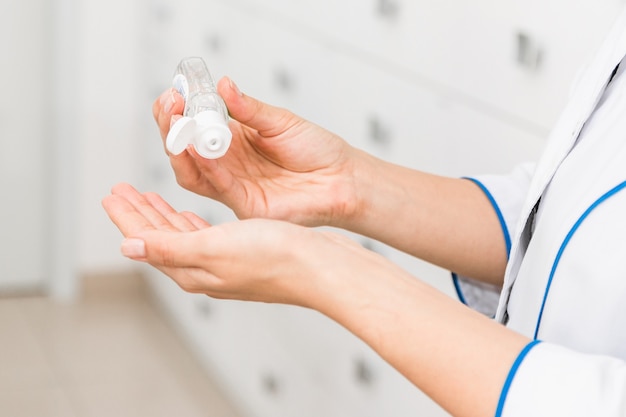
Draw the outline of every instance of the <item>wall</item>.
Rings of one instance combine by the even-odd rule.
[[[49,27],[46,21],[45,2],[40,0],[23,1],[4,1],[0,6],[0,36],[3,54],[0,75],[3,81],[3,97],[0,101],[0,189],[4,195],[0,208],[0,226],[3,238],[0,244],[0,292],[11,292],[36,288],[42,286],[46,263],[45,252],[48,243],[46,229],[46,213],[44,209],[48,203],[44,178],[50,166],[48,159],[48,148],[46,144],[47,108],[46,94],[47,88],[45,69],[48,59],[46,37]]]
[[[79,77],[77,84],[79,102],[77,107],[79,153],[77,183],[80,202],[78,224],[78,267],[82,272],[113,271],[130,267],[129,263],[118,254],[121,236],[101,208],[100,201],[115,183],[122,181],[137,183],[143,170],[138,127],[141,119],[151,119],[151,108],[138,105],[137,95],[142,74],[138,72],[138,34],[136,1],[120,0],[99,1],[85,0],[79,3],[81,37],[78,41],[78,55]]]
[[[4,98],[0,107],[0,136],[3,150],[0,156],[1,187],[6,200],[0,209],[3,237],[0,261],[0,293],[49,290],[54,294],[71,298],[78,288],[76,278],[82,273],[112,271],[128,268],[130,264],[119,255],[120,234],[110,222],[100,206],[100,200],[117,181],[137,182],[143,170],[137,136],[141,118],[150,120],[150,108],[138,106],[138,31],[135,1],[116,0],[101,2],[89,0],[20,1],[8,0],[0,6],[3,59],[0,74],[5,81]]]

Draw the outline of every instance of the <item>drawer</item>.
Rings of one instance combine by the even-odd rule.
[[[151,82],[163,88],[169,87],[176,66],[181,59],[188,56],[203,56],[216,82],[222,75],[229,75],[236,79],[240,78],[243,69],[250,66],[247,53],[250,48],[250,33],[254,33],[251,21],[219,0],[200,1],[196,0],[186,0],[178,2],[176,6],[164,0],[149,0],[145,6],[145,15],[142,20],[145,30],[141,32],[140,41],[142,46],[140,50],[143,65]],[[150,89],[162,90],[154,87]]]
[[[287,31],[280,27],[259,19],[252,28],[255,34],[254,39],[249,39],[248,44],[242,51],[247,57],[247,85],[241,86],[244,91],[267,103],[287,109],[317,124],[325,125],[330,117],[330,103],[333,99],[332,91],[328,88],[332,74],[327,51],[324,46]]]
[[[358,383],[354,367],[353,360],[359,356],[354,354],[353,346],[358,345],[360,349],[364,344],[348,331],[324,316],[314,311],[286,306],[277,306],[271,321],[276,331],[277,342],[287,347],[304,371],[309,391],[314,392],[318,400],[312,407],[313,415],[336,416],[357,415],[362,416],[383,414],[370,414],[366,407],[356,407],[352,403],[354,398],[346,395],[347,391],[342,384],[347,383]]]
[[[325,373],[325,387],[327,393],[337,399],[345,415],[372,417],[392,415],[427,415],[431,417],[438,417],[447,415],[432,401],[375,353],[372,349],[359,339],[348,337],[325,342],[333,345],[333,354],[329,356],[321,371]]]
[[[312,406],[315,414],[329,416],[341,416],[352,415],[357,416],[408,415],[415,414],[435,417],[445,415],[434,403],[384,361],[368,346],[345,329],[318,313],[313,311],[286,306],[274,306],[275,310],[269,319],[276,331],[276,341],[288,348],[290,353],[300,366],[304,366],[304,378],[308,383],[308,387],[320,401]]]
[[[319,388],[311,383],[305,364],[300,360],[289,341],[277,336],[275,323],[272,319],[272,313],[275,306],[258,303],[227,302],[231,314],[222,321],[214,333],[206,332],[204,337],[213,345],[214,358],[210,358],[223,376],[228,390],[242,406],[249,412],[245,415],[263,417],[288,417],[296,415],[311,417],[322,415],[328,402],[324,402]]]
[[[274,306],[228,300],[215,300],[202,295],[184,293],[165,277],[153,275],[151,285],[161,303],[190,347],[211,374],[217,378],[229,396],[244,411],[246,416],[257,417],[289,417],[295,415],[307,417],[331,414],[326,412],[335,410],[332,400],[324,396],[320,387],[313,384],[303,362],[299,361],[290,343],[276,336],[276,329],[267,310]]]
[[[529,125],[534,129],[550,129],[560,112],[575,74],[599,43],[622,6],[619,0],[606,0],[600,5],[590,0],[571,5],[562,0],[501,2],[496,0],[481,0],[470,2],[443,0],[439,2],[392,0],[348,1],[288,2],[284,0],[273,0],[262,5],[250,0],[257,7],[259,19],[287,29],[294,35],[299,35],[329,46],[345,55],[361,59],[414,78],[418,82],[467,104],[480,106],[491,112],[498,110],[520,126]],[[535,53],[540,55],[538,67],[533,65]]]
[[[472,175],[478,173],[497,173],[506,172],[519,162],[535,159],[544,145],[541,134],[519,129],[496,115],[492,115],[454,101],[447,96],[426,89],[409,81],[390,75],[379,69],[348,58],[336,56],[334,90],[337,98],[333,102],[333,128],[351,143],[389,161],[422,170],[453,176]]]

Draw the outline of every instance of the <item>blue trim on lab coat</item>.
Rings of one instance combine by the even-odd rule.
[[[619,192],[626,188],[626,181],[624,181],[603,195],[598,199],[583,213],[570,230],[561,245],[553,264],[548,281],[544,295],[534,334],[534,339],[537,339],[539,330],[548,296],[552,285],[556,270],[559,264],[563,254],[566,248],[570,242],[573,236],[592,211],[596,209],[600,205]]]
[[[498,217],[505,241],[507,253],[507,260],[511,249],[511,237],[503,215],[495,199],[486,186],[476,179],[468,177],[464,177],[464,178],[474,183],[481,189],[488,199],[492,206]],[[468,305],[462,292],[462,290],[457,273],[452,273],[452,279],[458,298],[462,303]]]
[[[525,347],[518,356],[508,374],[500,396],[495,416],[497,417],[501,417],[504,409],[505,402],[512,384],[512,383],[519,368],[529,352],[537,345],[542,342],[535,340],[525,346]]]

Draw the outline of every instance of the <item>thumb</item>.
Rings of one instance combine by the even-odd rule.
[[[198,231],[190,232],[180,232],[156,231],[147,232],[138,237],[131,237],[124,240],[121,245],[121,251],[124,256],[134,260],[146,262],[156,266],[173,267],[193,267],[198,266],[203,255],[198,251],[206,249],[206,242],[200,242],[200,235]]]
[[[220,95],[224,100],[229,112],[230,116],[237,121],[258,131],[260,135],[268,137],[278,135],[300,120],[297,116],[287,110],[272,106],[242,93],[233,81],[227,77],[223,77],[218,83],[217,89]]]

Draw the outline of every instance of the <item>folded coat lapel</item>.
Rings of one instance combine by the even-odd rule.
[[[551,133],[541,158],[538,163],[516,230],[511,251],[510,259],[505,276],[505,280],[496,319],[501,322],[507,322],[506,309],[510,293],[516,278],[527,247],[532,214],[546,188],[560,165],[575,145],[584,125],[595,109],[603,94],[614,70],[626,55],[626,7],[597,54],[591,64],[580,77],[576,86],[572,91],[569,102]]]

